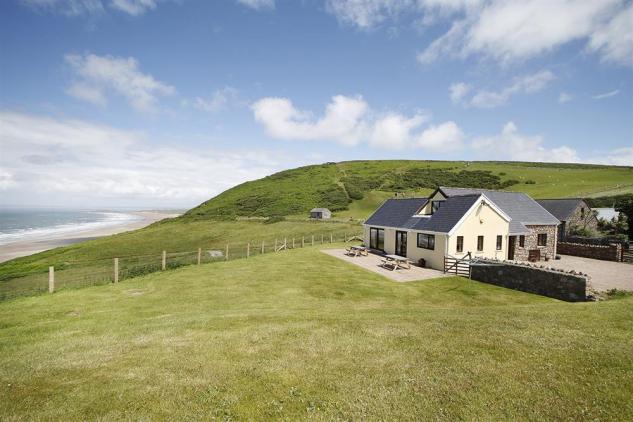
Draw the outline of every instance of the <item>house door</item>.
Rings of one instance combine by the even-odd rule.
[[[400,231],[396,231],[396,240],[395,251],[396,255],[400,255],[401,256],[406,257],[407,251],[407,232]]]
[[[515,252],[515,250],[516,236],[511,236],[509,237],[508,248],[508,260],[514,260]]]

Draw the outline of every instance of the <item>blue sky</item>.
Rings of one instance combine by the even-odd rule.
[[[9,0],[0,2],[0,191],[4,205],[131,206],[192,206],[240,182],[298,165],[353,159],[437,159],[581,162],[633,165],[633,6],[630,1],[510,0],[226,0],[222,1],[166,0]]]

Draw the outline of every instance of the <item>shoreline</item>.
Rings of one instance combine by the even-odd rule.
[[[141,219],[115,225],[93,229],[80,230],[64,234],[54,235],[46,239],[34,240],[18,241],[2,245],[0,245],[0,263],[16,258],[30,255],[63,246],[70,245],[96,239],[102,237],[139,229],[166,218],[172,218],[181,215],[180,213],[155,211],[133,211],[125,213],[141,217]]]

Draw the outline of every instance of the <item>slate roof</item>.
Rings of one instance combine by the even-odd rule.
[[[440,191],[445,194],[448,198],[476,194],[483,194],[487,197],[504,212],[511,218],[510,227],[510,234],[524,234],[529,232],[526,225],[557,225],[561,222],[537,202],[526,194],[521,192],[510,192],[479,189],[461,188],[439,187]]]
[[[551,199],[537,200],[538,203],[558,219],[562,221],[567,221],[571,216],[573,212],[581,202],[585,202],[581,199],[577,198],[566,198],[564,199]]]
[[[447,199],[434,214],[427,216],[423,216],[417,215],[418,211],[428,202],[428,198],[392,199],[388,200],[364,223],[368,225],[380,226],[445,233],[449,232],[472,206],[478,200],[481,195],[476,194],[474,195],[464,195],[457,197]]]

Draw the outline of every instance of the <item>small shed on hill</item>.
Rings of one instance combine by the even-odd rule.
[[[325,208],[313,208],[310,212],[310,218],[317,219],[330,219],[331,217],[331,212],[329,209]]]

